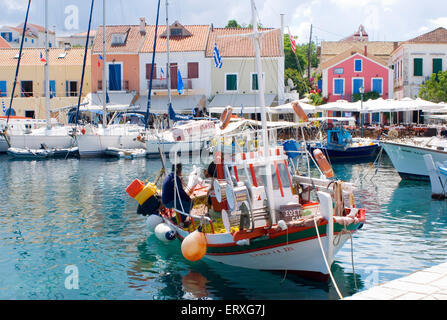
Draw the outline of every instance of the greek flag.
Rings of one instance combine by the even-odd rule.
[[[216,42],[214,45],[213,56],[215,64],[215,65],[217,68],[221,68],[222,66],[222,62],[219,51],[217,47],[217,46]]]
[[[6,115],[6,111],[7,111],[4,101],[2,99],[2,109],[4,114]]]

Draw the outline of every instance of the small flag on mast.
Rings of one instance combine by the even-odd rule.
[[[40,61],[46,63],[46,59],[44,58],[42,52],[40,52]]]
[[[101,65],[100,60],[103,60],[103,58],[101,54],[99,54],[98,57],[98,67],[102,66]]]
[[[163,80],[164,74],[163,68],[161,68],[160,75],[160,80]]]
[[[178,70],[177,83],[177,90],[180,95],[183,94],[184,90],[184,87],[181,75],[180,70]]]
[[[217,43],[214,44],[213,55],[214,60],[216,68],[221,68],[222,66],[222,62],[221,58],[217,45]]]

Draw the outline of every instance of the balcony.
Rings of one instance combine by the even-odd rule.
[[[124,91],[128,92],[130,91],[129,86],[129,80],[124,80],[119,83],[110,83],[110,81],[107,81],[107,85],[108,91]],[[97,88],[98,91],[102,91],[103,89],[103,84],[102,80],[98,80],[98,84]]]
[[[166,79],[162,80],[158,79],[153,79],[152,82],[152,90],[167,90],[168,88],[168,83]],[[193,84],[193,79],[181,79],[183,80],[184,90],[190,90],[194,89]],[[177,87],[177,82],[175,82],[175,86],[172,85],[174,83],[171,83],[171,89],[176,91]],[[147,89],[149,89],[150,81],[151,80],[147,80]]]

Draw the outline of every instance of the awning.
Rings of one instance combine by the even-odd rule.
[[[135,95],[131,93],[115,92],[107,92],[109,100],[106,106],[118,105],[122,106],[127,105],[127,106],[131,105],[132,101]],[[100,106],[102,109],[103,103],[103,92],[97,93],[91,93],[87,94],[83,101],[88,106]]]
[[[244,113],[253,113],[254,111],[249,112],[245,112],[246,107],[247,108],[253,107],[249,110],[259,109],[260,107],[259,94],[218,94],[214,96],[213,100],[209,103],[208,108],[221,107],[225,107],[230,106],[234,108],[243,106],[244,110]],[[265,94],[265,106],[271,106],[276,96],[275,94]]]
[[[192,113],[192,110],[199,105],[203,95],[181,95],[179,96],[175,95],[171,97],[172,106],[175,112],[179,113],[183,112]],[[158,96],[152,95],[151,100],[150,113],[156,113],[161,114],[168,113],[168,96]],[[142,112],[146,112],[148,100],[148,95],[142,96],[135,102],[136,110]]]

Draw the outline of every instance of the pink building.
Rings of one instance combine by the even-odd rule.
[[[367,46],[365,46],[365,50],[362,55],[357,49],[352,49],[338,55],[322,64],[321,68],[322,72],[322,92],[324,97],[328,98],[328,102],[334,102],[338,100],[343,100],[352,101],[352,94],[359,93],[362,86],[365,93],[375,91],[379,93],[383,99],[389,99],[393,97],[393,70],[382,64],[374,58],[367,56]]]

